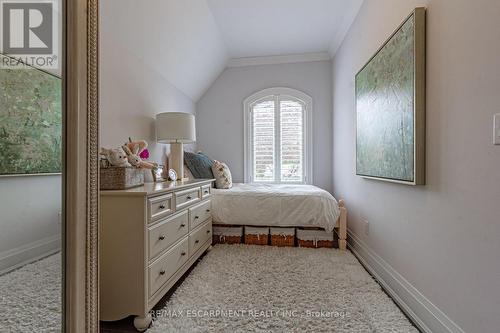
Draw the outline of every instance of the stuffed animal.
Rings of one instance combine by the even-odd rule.
[[[135,167],[139,167],[140,162],[142,161],[140,157],[135,153],[135,150],[133,153],[127,145],[123,145],[122,148],[126,154],[127,156],[128,161],[131,165]]]
[[[156,163],[145,161],[143,161],[139,155],[148,147],[147,142],[143,140],[133,142],[129,137],[129,142],[125,143],[122,147],[126,154],[127,154],[128,162],[132,165],[138,168],[154,169],[158,166]]]
[[[123,145],[126,145],[129,149],[131,151],[136,155],[140,155],[148,146],[148,144],[145,140],[141,140],[133,141],[129,137],[129,141]]]
[[[138,152],[136,147],[132,151],[127,145],[123,145],[122,148],[125,152],[127,154],[128,162],[133,166],[138,168],[153,169],[157,167],[157,164],[155,163],[144,161],[139,157]]]
[[[119,167],[130,167],[131,165],[128,161],[127,155],[123,149],[122,148],[112,149],[101,148],[101,150],[100,154],[106,157],[106,158],[112,166]]]

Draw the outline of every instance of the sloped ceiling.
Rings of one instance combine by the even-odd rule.
[[[122,48],[134,53],[135,57],[162,75],[171,83],[194,101],[198,100],[204,92],[223,70],[228,59],[228,55],[222,37],[205,0],[150,0],[146,1],[130,0],[101,0],[100,21],[107,20],[106,26],[121,44]]]
[[[360,7],[362,0],[206,0],[219,27],[231,58],[283,55],[307,53],[329,52],[334,53],[344,37]]]
[[[328,52],[333,55],[343,39],[363,0],[166,0],[151,0],[147,1],[127,0],[101,0],[101,20],[113,20],[105,23],[113,30],[113,34],[122,47],[156,71],[193,100],[197,101],[222,71],[230,58],[238,58]]]

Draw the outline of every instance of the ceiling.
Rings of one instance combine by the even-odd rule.
[[[332,55],[340,44],[360,7],[363,0],[207,0],[208,5],[219,28],[225,43],[229,56],[233,58],[328,52]]]
[[[204,92],[213,82],[225,67],[228,57],[224,42],[205,0],[150,0],[146,1],[128,0],[107,0],[100,2],[100,26],[101,34],[106,34],[108,41],[112,38],[121,50],[126,50],[145,66],[157,72],[194,101],[198,100]]]
[[[101,30],[113,38],[113,43],[119,43],[120,49],[125,49],[141,62],[157,72],[194,101],[198,100],[223,70],[231,58],[239,58],[327,52],[332,56],[340,44],[359,9],[363,0],[163,0],[149,0],[146,6],[143,1],[131,0],[101,0]]]

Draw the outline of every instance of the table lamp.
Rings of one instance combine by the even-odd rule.
[[[195,124],[195,116],[189,113],[175,112],[164,112],[156,115],[156,139],[158,143],[171,144],[170,154],[168,159],[169,167],[176,171],[178,180],[182,179],[184,174],[183,170],[184,160],[183,143],[192,143],[196,141]]]

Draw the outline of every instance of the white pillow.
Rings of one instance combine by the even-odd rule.
[[[213,165],[212,167],[212,171],[216,180],[216,188],[221,189],[228,189],[232,187],[232,178],[231,173],[228,166],[224,163],[215,160]]]

